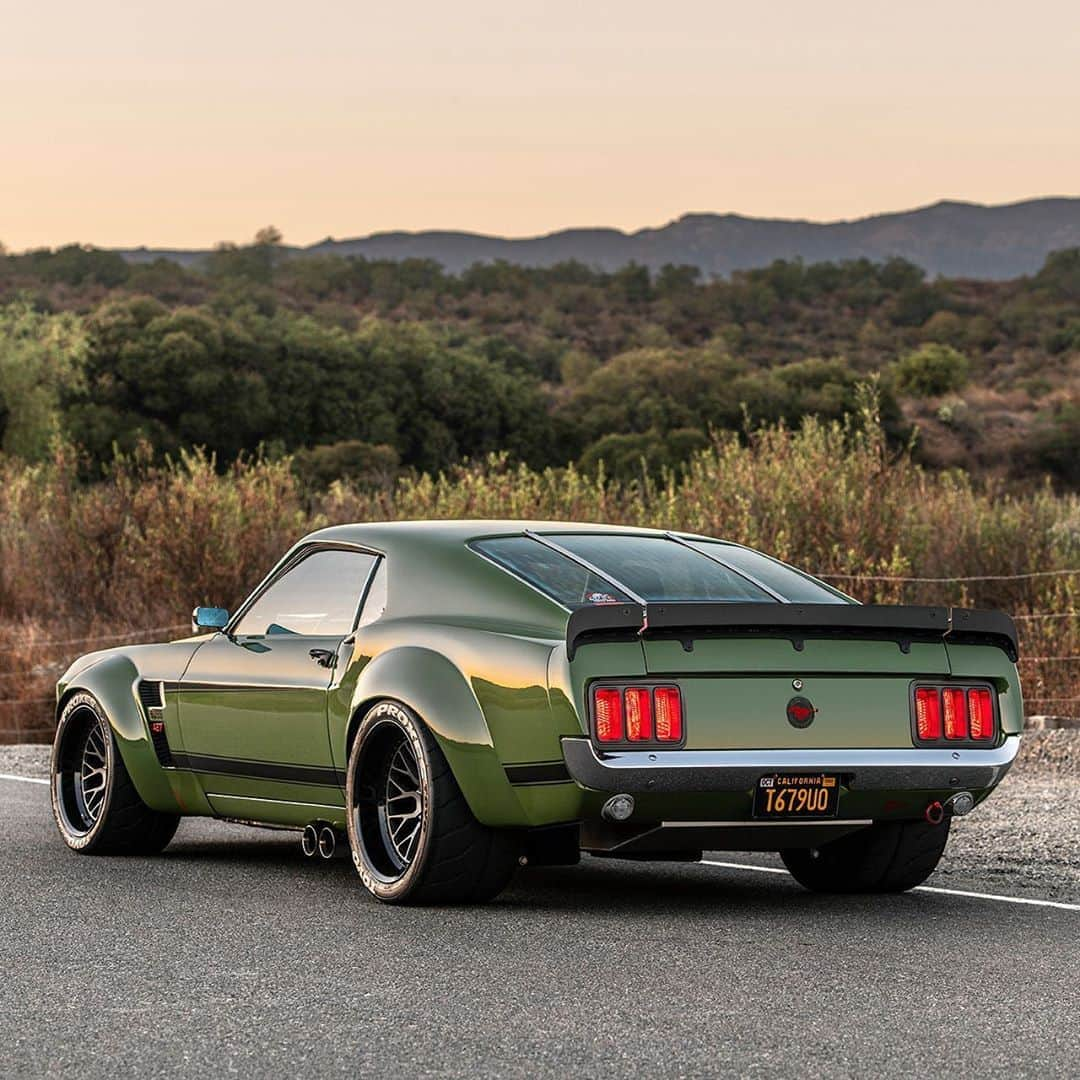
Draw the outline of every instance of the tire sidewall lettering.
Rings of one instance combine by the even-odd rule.
[[[347,830],[353,864],[365,888],[378,899],[400,899],[412,892],[423,876],[431,835],[431,787],[430,762],[421,734],[421,722],[410,710],[394,701],[386,700],[375,704],[365,715],[357,731],[349,758],[346,791]],[[386,723],[393,723],[408,740],[413,751],[420,776],[420,789],[422,800],[421,827],[415,854],[406,870],[398,879],[388,882],[375,875],[365,860],[353,813],[355,778],[366,739],[372,730]]]
[[[62,838],[69,848],[78,851],[92,848],[103,828],[110,812],[116,776],[115,757],[116,752],[114,735],[106,713],[96,698],[88,692],[80,691],[68,699],[61,713],[53,746],[50,765],[50,792],[53,815]],[[67,825],[59,803],[59,777],[66,740],[75,715],[82,710],[88,710],[95,714],[104,727],[107,774],[106,794],[97,819],[88,831],[80,834],[71,831]]]

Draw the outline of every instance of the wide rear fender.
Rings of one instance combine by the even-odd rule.
[[[474,816],[483,823],[494,826],[525,824],[527,817],[497,755],[491,733],[479,703],[466,676],[449,659],[432,649],[403,645],[385,651],[364,665],[345,710],[331,701],[330,732],[335,766],[345,771],[352,737],[365,712],[378,700],[391,699],[405,704],[423,720],[435,737]]]

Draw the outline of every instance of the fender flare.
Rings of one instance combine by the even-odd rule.
[[[99,703],[112,730],[121,758],[139,797],[150,809],[170,813],[185,813],[177,801],[167,776],[158,761],[138,699],[136,687],[141,675],[132,660],[123,654],[112,654],[104,657],[78,673],[70,684],[62,687],[57,706],[57,718],[70,696],[81,691],[90,693]]]
[[[336,767],[346,770],[352,737],[364,714],[376,701],[390,699],[405,705],[418,715],[435,737],[476,820],[488,826],[520,826],[528,823],[528,816],[508,780],[479,703],[464,673],[442,654],[420,646],[401,646],[384,651],[364,666],[353,691],[348,716],[338,722],[340,730],[330,730]]]

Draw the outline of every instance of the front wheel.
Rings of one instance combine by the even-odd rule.
[[[178,826],[180,816],[153,811],[143,803],[135,789],[118,750],[111,727],[100,704],[91,694],[81,692],[73,695],[66,703],[59,719],[51,760],[51,789],[53,813],[61,836],[69,848],[82,853],[109,854],[152,854],[160,852],[171,840]]]
[[[813,849],[788,849],[780,852],[784,865],[798,882],[811,891],[841,893],[902,892],[921,885],[935,869],[944,851],[949,833],[950,818],[946,817],[941,824],[933,825],[923,822],[892,822],[876,824]]]
[[[351,749],[347,777],[347,826],[353,862],[365,886],[374,897],[389,903],[471,903],[492,899],[509,883],[517,863],[518,852],[511,833],[481,825],[472,814],[435,739],[413,711],[388,700],[375,705],[362,720]]]

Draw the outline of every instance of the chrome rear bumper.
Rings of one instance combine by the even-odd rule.
[[[562,747],[568,771],[577,784],[597,791],[636,793],[751,791],[764,773],[806,771],[843,774],[845,786],[853,790],[904,790],[987,789],[998,783],[1008,771],[1019,749],[1020,736],[1008,736],[1000,747],[985,750],[966,748],[949,749],[777,750],[671,750],[598,752],[588,738],[563,738]]]

